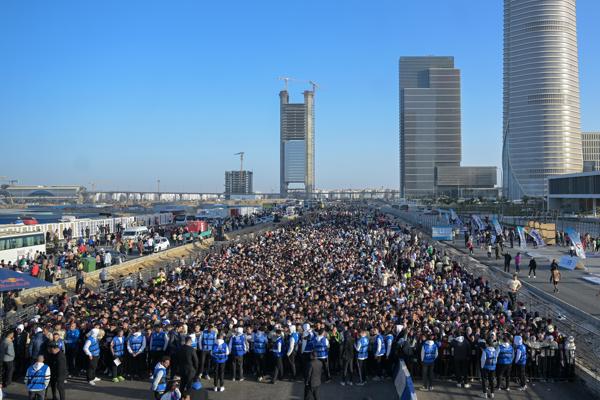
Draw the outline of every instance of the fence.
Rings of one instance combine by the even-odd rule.
[[[540,217],[514,216],[503,216],[500,221],[504,224],[508,224],[518,226],[527,226],[528,221],[538,221],[544,223],[555,223],[558,231],[564,231],[568,228],[572,228],[581,234],[589,233],[591,236],[596,237],[600,236],[600,222],[597,220],[587,220],[564,218]]]

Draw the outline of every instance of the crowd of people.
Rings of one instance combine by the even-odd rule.
[[[225,391],[226,375],[234,382],[250,378],[275,384],[280,379],[304,380],[307,398],[318,398],[321,372],[325,381],[335,380],[342,385],[362,385],[391,378],[397,362],[402,358],[415,379],[423,379],[422,390],[432,390],[435,376],[454,378],[459,386],[468,389],[473,379],[481,379],[483,397],[493,397],[495,389],[511,389],[515,377],[519,389],[526,390],[529,379],[571,379],[574,374],[575,341],[562,335],[551,320],[544,319],[521,303],[504,288],[495,288],[482,277],[475,276],[433,243],[425,241],[418,232],[390,218],[366,207],[339,206],[326,208],[287,225],[271,230],[248,242],[232,244],[190,265],[183,263],[157,279],[120,287],[116,292],[93,291],[85,288],[77,295],[64,294],[38,301],[39,315],[6,334],[2,347],[3,367],[2,384],[9,387],[15,377],[25,377],[29,389],[35,386],[30,371],[43,368],[45,358],[64,353],[67,378],[83,375],[90,386],[96,386],[100,374],[117,385],[125,379],[152,379],[151,389],[157,399],[174,392],[186,399],[201,378],[216,391]],[[54,360],[47,384],[52,382]]]

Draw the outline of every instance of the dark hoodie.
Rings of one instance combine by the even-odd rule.
[[[464,336],[457,336],[452,342],[452,347],[454,352],[454,356],[455,360],[466,360],[470,358],[471,354],[471,346],[468,340],[465,340]]]

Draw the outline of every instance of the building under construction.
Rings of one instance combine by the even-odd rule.
[[[232,171],[225,171],[225,194],[230,195],[246,195],[253,194],[253,172],[245,170],[236,170]]]
[[[283,78],[286,82],[286,88],[279,93],[280,101],[280,192],[283,197],[287,196],[289,192],[303,192],[309,195],[315,191],[314,144],[314,98],[316,83],[310,82],[314,88],[303,92],[304,98],[304,103],[290,103],[287,88],[287,78]]]

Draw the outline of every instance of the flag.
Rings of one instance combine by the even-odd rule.
[[[523,250],[524,249],[527,247],[526,244],[526,239],[525,235],[524,228],[519,226],[519,227],[516,228],[520,239],[520,246]]]
[[[535,241],[538,246],[545,246],[543,239],[537,230],[533,229],[532,228],[529,232],[529,234]]]
[[[492,223],[496,232],[497,236],[501,236],[502,234],[502,230],[501,226],[498,221],[496,217],[495,216],[492,220]]]
[[[461,220],[454,210],[450,208],[451,218],[454,222],[457,225],[462,226],[463,224]]]
[[[585,259],[586,257],[581,240],[579,233],[572,228],[566,228],[565,231],[575,248],[576,254],[579,258]]]
[[[400,359],[399,366],[399,370],[396,376],[394,384],[395,384],[397,392],[400,394],[400,400],[417,400],[413,382],[409,372],[404,361]]]
[[[481,231],[485,230],[484,224],[483,223],[478,215],[472,215],[472,217],[471,217],[473,221],[476,225],[478,230]]]

